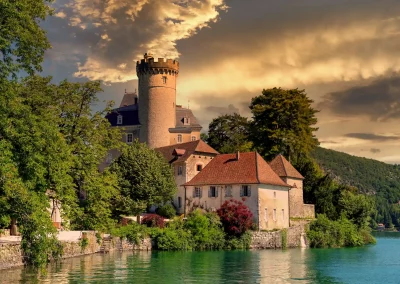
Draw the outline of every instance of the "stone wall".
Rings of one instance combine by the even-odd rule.
[[[98,252],[100,250],[100,246],[97,242],[97,239],[95,235],[95,232],[86,232],[86,237],[88,241],[88,242],[87,246],[82,247],[82,240],[74,241],[62,241],[63,249],[63,254],[62,258],[66,258],[84,255],[91,254]]]
[[[282,238],[283,230],[278,231],[261,231],[252,233],[252,242],[250,248],[253,249],[273,249],[282,248]],[[305,230],[306,226],[304,225],[297,226],[291,227],[286,230],[287,234],[287,241],[286,248],[294,248],[298,247],[307,246],[305,234]]]
[[[19,242],[12,242],[8,243],[0,243],[0,269],[5,269],[10,268],[15,266],[19,266],[23,265],[22,251]]]
[[[0,237],[9,237],[10,235],[10,230],[8,229],[0,229]]]
[[[143,240],[137,245],[124,240],[121,241],[119,238],[115,238],[115,245],[113,249],[116,250],[120,250],[124,251],[135,250],[148,251],[152,250],[152,242],[150,238],[146,238]]]
[[[311,204],[304,204],[303,207],[303,217],[306,218],[314,219],[315,217],[315,205]]]

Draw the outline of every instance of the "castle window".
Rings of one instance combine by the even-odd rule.
[[[231,185],[227,185],[225,189],[225,197],[232,197],[232,187]]]
[[[182,135],[180,134],[178,134],[177,138],[177,142],[180,143],[182,143]]]
[[[128,133],[126,137],[126,142],[128,143],[132,143],[133,141],[133,133]]]
[[[196,141],[196,136],[191,136],[191,141]]]
[[[118,115],[117,118],[117,125],[119,125],[123,124],[123,116],[122,115]]]
[[[202,192],[201,187],[195,187],[193,193],[193,197],[196,198],[201,198],[202,196]]]
[[[273,220],[276,221],[276,209],[274,209],[273,212]]]
[[[165,76],[162,77],[163,83],[164,84],[168,83],[167,82],[167,77]]]
[[[251,195],[251,189],[249,185],[242,185],[240,195],[242,197],[250,197]]]
[[[182,175],[183,173],[183,167],[182,166],[178,166],[178,175]]]
[[[204,167],[200,164],[197,164],[199,165],[196,165],[196,169],[199,173],[202,169]]]
[[[285,221],[285,216],[284,209],[282,209],[282,221]]]
[[[276,199],[276,192],[274,192],[273,195],[274,199]]]
[[[217,190],[216,186],[210,186],[209,191],[209,197],[218,197],[218,188]]]
[[[265,213],[265,217],[264,215],[265,222],[268,222],[268,208],[265,208],[265,212],[264,210]]]

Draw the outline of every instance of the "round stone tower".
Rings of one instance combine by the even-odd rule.
[[[176,124],[176,81],[179,71],[179,62],[169,59],[165,61],[161,58],[156,62],[152,56],[146,53],[143,59],[137,62],[136,68],[137,74],[139,80],[138,84],[139,90],[139,121],[141,125],[140,130],[140,142],[146,142],[150,148],[156,148],[170,145],[170,137],[169,128],[175,128]]]

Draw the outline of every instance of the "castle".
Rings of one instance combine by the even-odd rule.
[[[195,207],[199,207],[209,210],[216,210],[222,205],[224,201],[234,199],[243,200],[253,213],[256,223],[260,229],[288,228],[290,217],[303,218],[314,218],[314,205],[303,204],[303,176],[282,156],[278,156],[269,164],[257,152],[228,154],[221,155],[214,149],[200,139],[200,132],[202,128],[190,109],[176,105],[176,82],[179,72],[179,63],[175,60],[159,58],[157,62],[150,54],[145,54],[143,59],[137,62],[136,69],[138,78],[139,93],[125,93],[119,108],[114,110],[106,116],[112,126],[121,127],[124,131],[122,139],[128,144],[133,142],[137,138],[162,154],[173,168],[178,191],[173,201],[174,206],[179,214],[187,214]],[[111,151],[101,168],[106,166],[120,154],[115,151]]]

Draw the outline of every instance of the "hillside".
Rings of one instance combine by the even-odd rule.
[[[340,183],[357,187],[363,193],[376,196],[376,207],[379,214],[374,218],[378,222],[382,222],[388,225],[392,223],[398,226],[400,217],[398,211],[398,205],[392,205],[400,201],[400,165],[393,165],[384,163],[376,160],[358,157],[332,150],[321,148],[317,148],[312,155],[323,170]]]

